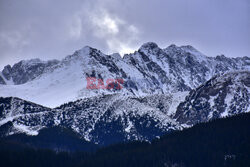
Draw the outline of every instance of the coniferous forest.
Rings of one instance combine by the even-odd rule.
[[[246,113],[229,118],[220,119],[205,123],[198,124],[191,128],[181,131],[177,131],[169,133],[159,139],[155,140],[150,143],[146,142],[135,142],[118,144],[99,149],[95,152],[88,152],[70,151],[66,152],[54,151],[38,148],[31,147],[7,140],[1,140],[0,145],[0,166],[7,167],[50,166],[61,167],[65,166],[70,167],[78,166],[89,167],[108,167],[112,166],[129,167],[199,167],[250,167],[250,114]]]

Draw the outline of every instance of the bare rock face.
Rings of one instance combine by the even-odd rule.
[[[5,85],[6,84],[3,78],[0,76],[0,84]]]
[[[36,78],[45,72],[47,68],[48,68],[57,64],[57,63],[60,62],[55,60],[46,62],[39,60],[41,59],[33,59],[31,60],[25,61],[21,61],[13,65],[13,67],[12,67],[9,65],[5,66],[2,72],[3,78],[4,76],[7,81],[11,81],[14,83],[12,84],[18,85],[23,84]]]
[[[5,66],[2,72],[3,76],[8,80],[12,79],[11,78],[11,67],[12,66],[8,65],[6,66]]]

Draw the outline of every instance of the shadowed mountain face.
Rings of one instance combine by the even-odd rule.
[[[34,148],[44,149],[48,149],[60,152],[65,151],[63,152],[82,151],[91,152],[96,150],[99,147],[97,145],[90,142],[85,141],[80,135],[73,131],[69,129],[57,126],[53,126],[55,127],[50,127],[44,128],[40,131],[38,135],[34,136],[27,135],[23,134],[19,134],[19,133],[7,136],[2,136],[1,140],[0,141],[4,141],[9,143],[13,143]],[[3,126],[0,127],[0,133],[2,134],[6,133],[6,129],[9,129],[13,128],[13,123],[9,122]]]
[[[64,152],[66,147],[72,145],[78,148],[85,146],[84,149],[89,148],[85,142],[77,140],[68,130],[63,130],[60,128],[55,128],[42,130],[38,136],[30,137],[19,135],[9,136],[7,140],[0,140],[0,165],[9,167],[24,166],[35,166],[42,167],[46,166],[71,167],[85,166],[98,167],[114,166],[125,167],[157,167],[161,166],[180,167],[237,167],[249,167],[250,163],[250,131],[249,127],[250,113],[244,113],[230,118],[226,118],[215,120],[209,122],[196,125],[194,127],[164,135],[160,139],[156,139],[150,143],[146,142],[134,142],[118,144],[103,148],[94,153],[79,152],[73,153],[58,152],[60,148],[64,148]],[[43,145],[45,140],[47,144],[46,147],[53,146],[56,152],[48,150],[40,149]],[[35,144],[40,144],[39,148],[33,149]],[[23,145],[28,141],[31,145]],[[63,143],[63,147],[58,147]],[[65,144],[68,140],[71,142]],[[58,140],[55,144],[54,140]],[[51,138],[44,138],[49,136]]]
[[[221,166],[230,167],[248,167],[250,164],[250,132],[249,125],[250,117],[250,113],[246,113],[228,118],[220,119],[209,122],[196,125],[194,127],[181,131],[177,131],[163,136],[159,139],[154,140],[152,143],[139,142],[135,142],[124,144],[119,144],[102,149],[92,157],[86,160],[81,162],[79,166],[110,166],[151,167],[167,166],[182,167],[223,167]]]
[[[187,124],[191,125],[195,124],[199,122],[205,122],[209,120],[218,118],[231,116],[233,115],[250,111],[250,74],[249,70],[244,72],[236,72],[214,77],[196,89],[192,90],[186,98],[184,102],[180,103],[177,109],[176,113],[174,117],[178,122]]]
[[[40,130],[46,128],[50,128],[56,126],[61,126],[72,130],[85,140],[104,145],[131,140],[151,140],[158,136],[160,136],[169,131],[180,129],[183,128],[165,113],[163,109],[155,108],[151,103],[149,98],[140,99],[134,98],[123,98],[122,100],[120,95],[107,95],[98,97],[80,100],[62,105],[61,107],[55,109],[51,109],[44,107],[16,98],[1,98],[0,104],[1,114],[0,123],[1,127],[4,127],[1,133],[3,137],[15,134],[24,133],[28,135],[38,135]],[[13,126],[4,126],[11,122]]]

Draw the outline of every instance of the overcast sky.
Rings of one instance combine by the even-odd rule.
[[[0,69],[7,64],[12,64],[22,59],[39,58],[44,60],[51,59],[61,59],[79,49],[87,45],[94,47],[101,50],[105,53],[111,53],[115,52],[124,53],[128,53],[139,48],[144,43],[150,41],[156,42],[160,47],[164,48],[171,44],[182,45],[190,44],[208,56],[215,56],[219,54],[224,54],[229,57],[246,56],[250,56],[250,0],[0,0]]]

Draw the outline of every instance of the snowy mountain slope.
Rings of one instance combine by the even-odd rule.
[[[72,55],[68,56],[56,65],[48,69],[39,77],[31,81],[21,85],[0,85],[0,96],[7,97],[9,96],[18,97],[38,103],[46,106],[53,107],[59,106],[64,103],[71,101],[77,100],[78,98],[94,96],[103,92],[107,94],[112,93],[111,91],[103,90],[90,90],[86,89],[87,85],[87,81],[86,77],[97,77],[105,79],[106,78],[117,78],[122,76],[121,72],[120,72],[118,67],[114,64],[112,60],[106,59],[105,60],[106,56],[94,49],[89,47],[86,47],[81,50],[77,51]],[[105,66],[101,64],[106,62]]]
[[[240,58],[227,58],[224,56],[218,56],[213,58],[207,57],[195,49],[191,46],[185,46],[179,47],[172,45],[165,49],[161,49],[154,43],[144,43],[139,50],[132,54],[126,55],[122,58],[118,54],[106,55],[96,49],[89,47],[85,47],[77,51],[73,54],[60,61],[51,61],[45,62],[38,59],[23,61],[16,64],[12,67],[6,66],[0,74],[0,96],[5,97],[17,97],[49,107],[56,107],[68,102],[83,98],[97,96],[97,95],[118,93],[128,96],[144,97],[148,95],[176,93],[190,90],[199,86],[216,74],[237,70],[250,70],[250,58],[246,57]],[[105,84],[108,78],[114,79],[121,78],[124,80],[123,89],[118,91],[110,90],[101,90],[86,89],[87,85],[87,77],[95,77],[98,79],[103,79]]]
[[[158,108],[151,105],[155,102],[149,102],[149,97],[141,99],[127,97],[123,97],[118,94],[114,94],[112,95],[106,95],[79,100],[65,104],[60,107],[55,109],[51,109],[44,107],[16,98],[1,98],[0,105],[1,103],[1,109],[0,126],[3,126],[9,122],[12,122],[13,126],[8,129],[4,135],[10,135],[18,133],[24,133],[28,135],[37,135],[41,129],[56,126],[61,126],[75,131],[83,138],[88,141],[94,142],[103,145],[130,140],[151,140],[169,131],[180,129],[182,129],[182,127],[164,112],[169,108],[165,103],[166,108],[162,107]],[[162,99],[162,97],[158,97],[158,99]],[[165,97],[166,100],[169,97]]]
[[[29,135],[37,135],[39,130],[43,128],[44,127],[48,127],[52,124],[53,118],[53,111],[49,108],[38,105],[34,103],[22,100],[22,99],[10,97],[8,98],[2,98],[1,96],[0,101],[0,126],[1,126],[9,122],[13,122],[13,126],[8,132],[9,135],[16,133],[25,133]]]
[[[93,141],[98,143],[109,144],[116,141],[116,142],[130,140],[151,140],[157,136],[159,136],[168,131],[172,130],[181,129],[182,127],[172,119],[164,112],[164,108],[153,107],[152,103],[145,100],[145,98],[134,98],[123,96],[123,97],[118,94],[108,95],[87,99],[77,101],[73,103],[69,103],[64,105],[59,108],[63,111],[57,117],[58,121],[60,124],[69,126],[76,131],[84,135],[85,140]],[[158,100],[162,98],[157,96]],[[167,101],[163,102],[167,104]],[[169,100],[169,105],[171,102]],[[66,115],[68,117],[65,119]]]
[[[191,125],[195,124],[199,122],[205,122],[213,119],[230,116],[237,114],[246,112],[250,112],[250,71],[242,71],[240,72],[231,72],[224,75],[219,75],[214,77],[196,89],[192,90],[186,98],[184,102],[180,103],[177,109],[176,113],[174,117],[178,122],[187,124]]]
[[[18,133],[24,133],[28,135],[37,135],[42,128],[50,128],[55,126],[63,127],[74,131],[86,140],[97,144],[104,145],[125,141],[134,140],[147,140],[149,141],[170,131],[182,129],[193,125],[199,122],[206,122],[212,119],[238,114],[244,112],[249,112],[250,106],[249,98],[250,74],[249,70],[240,72],[233,72],[222,75],[218,75],[196,89],[192,90],[186,98],[187,92],[166,95],[166,94],[143,96],[145,97],[125,96],[119,93],[104,95],[100,95],[88,98],[80,99],[73,102],[66,103],[54,109],[47,108],[39,105],[16,98],[0,98],[0,126],[4,128],[10,121],[13,125],[5,130],[3,135],[10,135]],[[174,111],[177,106],[177,112]]]

